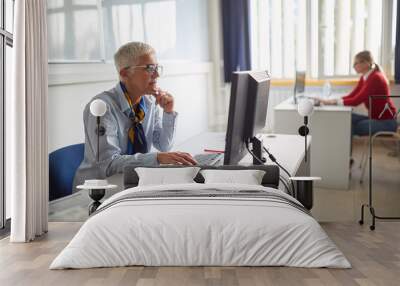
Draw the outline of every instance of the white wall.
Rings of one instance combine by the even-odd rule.
[[[117,82],[116,73],[112,64],[49,64],[49,152],[68,145],[84,142],[84,136],[82,116],[84,106],[97,94],[114,86]],[[212,121],[212,114],[208,114],[208,102],[211,102],[213,90],[212,64],[208,62],[193,63],[187,62],[160,62],[164,67],[164,76],[159,79],[159,86],[174,95],[176,110],[179,114],[176,138],[176,144],[196,134],[208,130],[208,123]]]

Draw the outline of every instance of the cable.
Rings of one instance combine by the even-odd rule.
[[[287,191],[288,194],[292,195],[289,187],[287,183],[281,175],[280,176],[279,181],[280,179],[280,181],[284,186]]]
[[[291,189],[290,186],[293,188],[293,185],[291,180],[286,178],[282,175],[280,175],[280,181],[286,186],[287,192],[287,193],[293,197],[295,197],[294,194],[294,189]]]
[[[267,153],[268,154],[270,159],[280,168],[285,171],[286,174],[290,177],[291,177],[290,173],[281,165],[277,162],[275,157],[264,147],[263,148]],[[251,154],[254,159],[258,161],[261,165],[264,165],[264,162],[263,162],[250,150],[248,141],[246,141],[246,147],[247,151]],[[293,181],[291,181],[292,191],[290,191],[290,189],[287,184],[282,182],[282,176],[280,176],[280,180],[284,185],[288,191],[288,193],[293,196],[294,196],[295,190]]]
[[[273,162],[280,168],[288,175],[288,178],[292,177],[290,173],[288,172],[286,168],[285,168],[278,162],[277,161],[275,157],[264,147],[263,146],[264,151],[268,154],[268,156],[271,160]],[[295,190],[294,184],[292,180],[291,181],[290,179],[293,192],[291,192],[292,196],[294,196]]]
[[[262,160],[255,155],[249,148],[249,143],[250,142],[246,141],[246,148],[247,150],[253,157],[255,159],[262,165],[264,165],[264,161],[263,163]]]
[[[268,155],[272,162],[276,163],[280,168],[282,168],[289,177],[291,177],[290,173],[278,162],[277,161],[275,157],[264,147],[263,148],[264,150]]]

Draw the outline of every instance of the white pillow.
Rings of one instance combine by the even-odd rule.
[[[205,180],[205,183],[231,183],[242,184],[257,185],[261,185],[262,179],[266,172],[262,170],[215,170],[209,169],[211,170],[204,170],[200,171]]]
[[[200,169],[199,167],[192,167],[170,168],[149,168],[139,167],[135,169],[139,177],[139,181],[138,186],[155,185],[176,184],[191,183],[195,183],[193,179],[195,178]]]

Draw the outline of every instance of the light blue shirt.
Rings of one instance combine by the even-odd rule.
[[[85,138],[85,147],[84,158],[76,173],[74,181],[74,191],[76,185],[82,184],[87,179],[100,179],[111,176],[117,173],[122,173],[124,166],[128,164],[147,165],[158,165],[157,156],[155,152],[147,153],[137,153],[133,155],[127,155],[128,137],[128,131],[132,124],[128,116],[131,110],[119,83],[113,89],[104,92],[94,97],[86,106],[84,110],[83,115]],[[147,110],[143,123],[143,127],[147,142],[148,152],[153,146],[160,151],[164,152],[169,151],[172,147],[175,133],[177,112],[169,113],[163,112],[162,120],[160,114],[160,110],[153,95],[145,95],[144,100]],[[97,140],[96,127],[97,129],[96,117],[90,113],[90,103],[95,99],[101,99],[107,104],[107,110],[104,116],[101,117],[100,125],[105,127],[105,135],[100,136],[99,163],[97,163]]]

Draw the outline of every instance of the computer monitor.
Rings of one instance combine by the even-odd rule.
[[[232,76],[231,94],[230,101],[228,119],[228,124],[226,134],[224,160],[224,165],[236,165],[247,153],[246,143],[251,141],[253,144],[253,151],[258,158],[262,158],[262,142],[256,138],[257,132],[259,132],[265,127],[267,112],[270,83],[270,74],[266,71],[242,71],[240,72],[234,72]],[[259,160],[253,160],[253,164],[260,164]]]
[[[297,103],[297,98],[298,94],[303,93],[304,93],[305,89],[305,87],[306,73],[303,71],[296,71],[295,81],[293,97],[293,101],[296,105]]]

